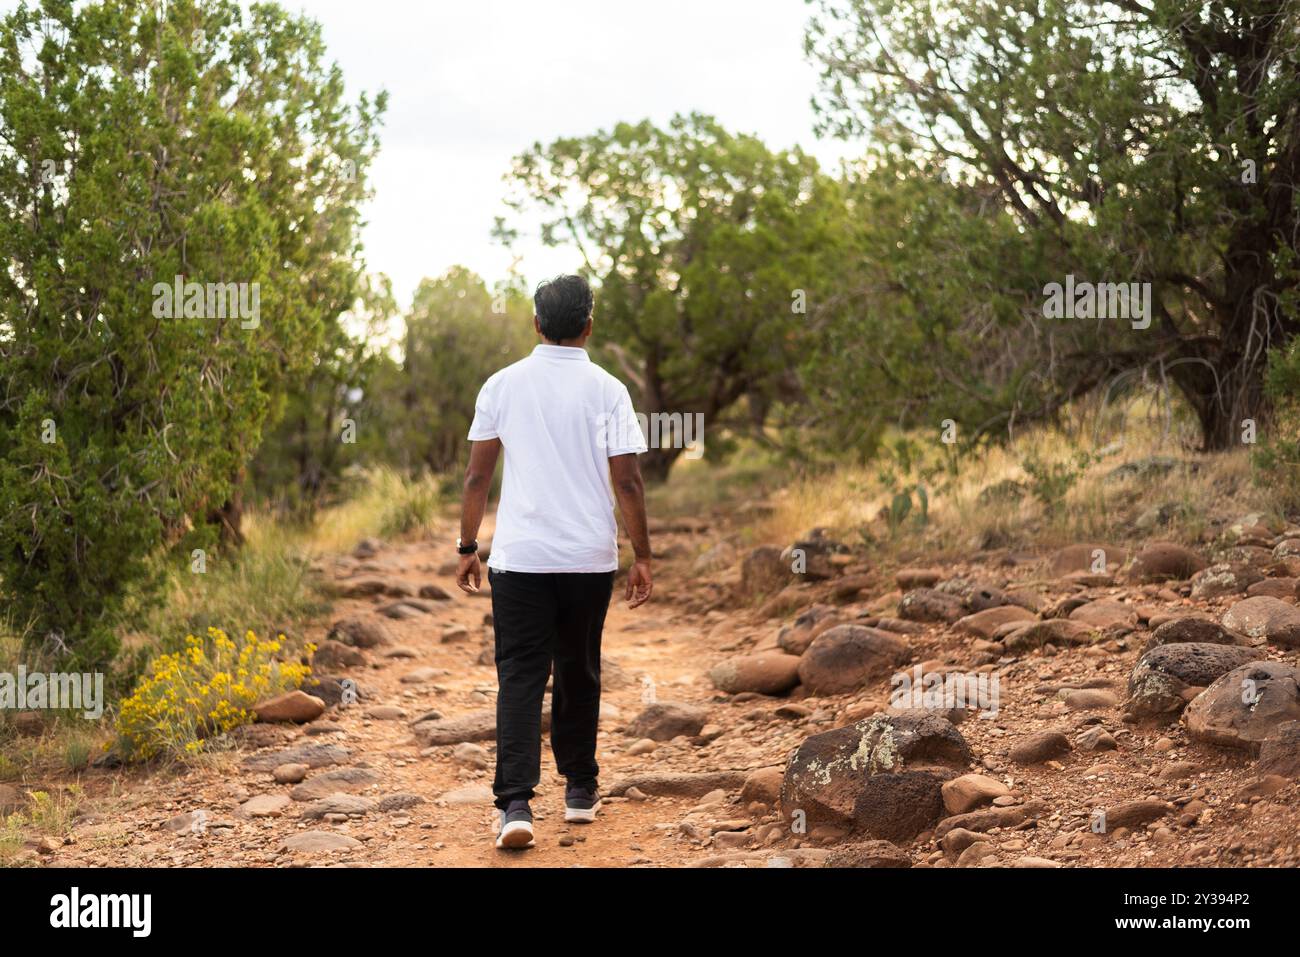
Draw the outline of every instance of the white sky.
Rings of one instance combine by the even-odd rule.
[[[732,131],[756,133],[774,148],[802,145],[829,166],[849,151],[843,143],[814,141],[811,102],[817,76],[802,54],[803,30],[811,9],[801,0],[399,0],[281,0],[321,22],[330,54],[341,66],[350,91],[388,89],[390,100],[372,179],[375,190],[364,238],[369,268],[390,275],[400,304],[405,306],[420,279],[461,263],[492,282],[505,276],[512,256],[489,237],[495,216],[505,214],[503,177],[513,155],[537,141],[590,133],[624,120],[665,122],[676,112],[710,112]],[[525,234],[517,243],[521,271],[530,284],[580,265],[572,252],[546,249]]]

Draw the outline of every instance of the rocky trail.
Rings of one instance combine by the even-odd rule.
[[[97,770],[83,775],[84,811],[65,844],[44,848],[39,860],[51,865],[274,866],[1005,866],[1300,865],[1300,607],[1300,527],[1265,527],[1253,516],[1210,532],[1197,548],[1150,542],[1134,550],[1090,542],[1044,553],[988,552],[931,566],[885,570],[817,532],[790,547],[742,548],[738,533],[695,520],[656,526],[656,597],[633,612],[615,598],[605,632],[604,693],[598,751],[607,801],[593,826],[563,823],[562,784],[545,749],[534,849],[508,854],[492,847],[491,780],[495,683],[488,598],[458,592],[442,541],[387,545],[369,542],[320,566],[341,592],[328,635],[317,634],[316,685],[265,708],[264,721],[241,729],[235,750],[184,772]],[[904,675],[931,695],[890,701]],[[933,696],[946,684],[969,693],[964,705]]]

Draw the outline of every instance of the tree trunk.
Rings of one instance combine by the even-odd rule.
[[[651,448],[640,457],[640,464],[641,472],[646,481],[651,484],[661,484],[667,480],[672,465],[676,459],[684,450],[680,448]]]
[[[243,510],[242,491],[237,488],[231,494],[230,498],[219,508],[209,513],[208,521],[219,526],[221,546],[237,548],[242,546],[245,540],[242,531],[242,518]]]

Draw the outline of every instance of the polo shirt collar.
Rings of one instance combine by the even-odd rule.
[[[531,355],[541,357],[576,360],[589,362],[590,358],[584,347],[570,347],[555,345],[537,344]]]

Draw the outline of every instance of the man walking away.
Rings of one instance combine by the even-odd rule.
[[[493,374],[481,388],[468,438],[472,443],[463,496],[458,586],[469,593],[481,585],[477,538],[498,456],[505,449],[504,477],[488,565],[498,678],[495,804],[499,811],[497,848],[523,848],[534,844],[530,803],[540,779],[541,710],[547,682],[553,667],[551,742],[557,770],[566,778],[565,821],[592,822],[600,805],[596,745],[600,695],[601,635],[618,562],[616,499],[633,546],[634,560],[627,577],[625,598],[634,609],[651,597],[652,580],[643,484],[636,456],[647,449],[626,387],[590,360],[584,346],[592,331],[593,294],[581,276],[562,276],[540,285],[535,294],[535,327],[542,340],[529,356]]]

